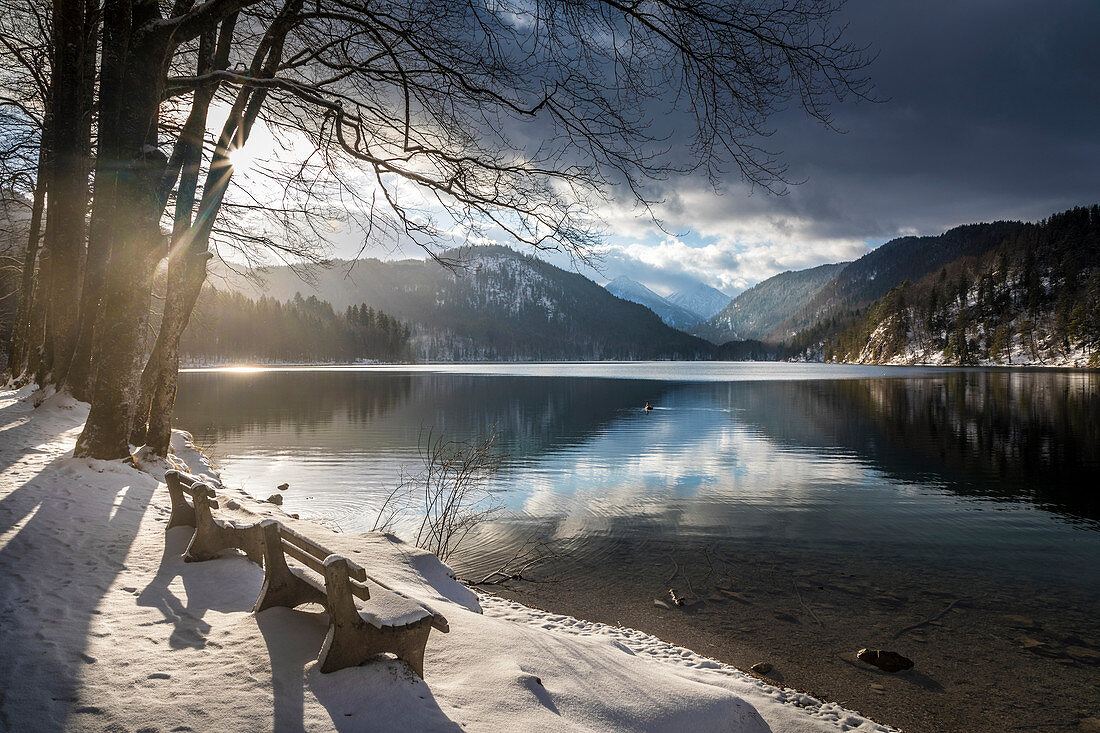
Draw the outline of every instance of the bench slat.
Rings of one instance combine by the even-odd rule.
[[[315,565],[310,564],[297,555],[289,554],[323,575],[323,561],[332,554],[336,554],[280,522],[280,532],[284,547],[290,546],[301,552],[308,553],[317,561]],[[348,560],[349,572],[350,577],[361,583],[366,581],[368,577],[365,570],[353,561]]]
[[[283,552],[287,555],[303,564],[310,569],[324,576],[324,563],[317,560],[314,556],[287,542],[282,537]],[[351,584],[351,590],[352,594],[361,600],[366,601],[370,600],[369,590],[357,582],[353,578]],[[280,525],[280,535],[287,530],[284,526]]]
[[[323,562],[319,560],[311,554],[290,543],[283,536],[282,540],[283,550],[285,554],[300,562],[310,569],[323,575],[324,571],[324,567]],[[281,527],[281,534],[286,531],[285,528]]]
[[[215,495],[213,489],[206,484],[202,478],[176,470],[168,470],[165,475],[166,481],[170,480],[174,478],[181,489],[193,497],[200,492],[211,496]],[[201,490],[197,488],[200,485],[204,487]]]

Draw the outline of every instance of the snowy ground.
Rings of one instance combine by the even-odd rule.
[[[320,607],[250,612],[262,582],[263,571],[239,555],[188,565],[181,560],[190,529],[163,530],[169,514],[166,488],[153,476],[120,463],[73,459],[71,452],[88,407],[58,394],[34,408],[35,394],[25,389],[0,391],[0,730],[235,731],[283,730],[506,731],[887,731],[857,714],[794,691],[776,688],[737,670],[639,632],[545,613],[491,596],[478,595],[456,581],[436,558],[386,535],[337,535],[324,528],[280,516],[334,549],[350,553],[377,578],[434,606],[450,620],[450,634],[431,633],[426,658],[426,681],[419,680],[402,663],[387,658],[324,676],[315,667],[328,618]],[[177,457],[202,473],[201,456],[177,440]],[[237,512],[279,513],[237,494]],[[150,461],[148,469],[159,474],[164,468]]]

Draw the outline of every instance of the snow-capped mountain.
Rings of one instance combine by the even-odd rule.
[[[236,288],[250,296],[288,300],[298,292],[328,301],[339,310],[361,302],[413,326],[412,344],[420,360],[490,360],[706,358],[713,354],[708,343],[668,327],[653,312],[617,298],[587,278],[499,245],[455,249],[447,254],[461,261],[461,267],[453,271],[427,260],[336,262],[330,267],[309,267],[305,282],[287,267],[272,268],[262,273],[263,286],[241,285]]]
[[[667,297],[667,301],[699,315],[701,320],[709,319],[724,308],[731,302],[732,298],[721,291],[703,283],[697,281],[691,285],[676,291]]]
[[[680,330],[686,330],[698,324],[705,319],[693,311],[673,303],[650,289],[641,283],[624,276],[620,276],[605,285],[607,291],[618,298],[642,305],[651,310],[667,325]]]

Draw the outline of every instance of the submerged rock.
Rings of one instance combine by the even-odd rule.
[[[276,487],[280,491],[285,491],[289,488],[289,484],[284,482]]]
[[[277,505],[281,505],[283,503],[283,499],[282,495],[278,494],[274,494],[267,498],[267,502]]]
[[[773,670],[773,665],[766,662],[762,662],[754,664],[750,668],[750,670],[761,675],[766,675]]]
[[[894,673],[913,668],[915,662],[893,651],[868,649],[864,648],[857,653],[857,658],[890,673]]]

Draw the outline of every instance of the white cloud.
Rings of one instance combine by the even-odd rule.
[[[654,209],[660,227],[632,207],[610,205],[601,212],[612,236],[600,252],[606,276],[625,274],[660,290],[674,289],[691,277],[733,294],[780,272],[858,258],[872,248],[865,240],[850,233],[859,228],[840,227],[832,231],[822,228],[820,211],[831,208],[827,202],[812,201],[800,192],[780,198],[767,194],[750,195],[743,187],[732,187],[725,195],[691,183],[668,193]]]

